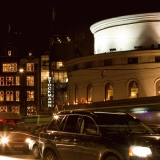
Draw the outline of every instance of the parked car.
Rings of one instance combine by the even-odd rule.
[[[29,145],[28,145],[30,138],[29,133],[27,129],[27,128],[22,120],[22,119],[18,113],[4,112],[0,112],[0,148],[1,152],[12,151],[22,151],[25,153],[29,153]]]
[[[150,127],[140,120],[127,113],[114,112],[96,111],[62,111],[56,115],[48,122],[44,128],[44,131],[40,134],[39,143],[39,149],[41,156],[42,160],[47,160],[51,159],[56,160],[117,160],[138,160],[142,159],[149,160],[160,160],[160,135],[155,133]]]
[[[39,142],[38,144],[39,138],[39,134],[42,132],[45,125],[46,124],[43,124],[36,126],[32,132],[30,137],[29,148],[32,152],[35,159],[39,159],[40,157],[40,155],[38,146]]]

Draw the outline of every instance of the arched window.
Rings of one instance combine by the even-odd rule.
[[[87,102],[92,102],[92,86],[93,85],[89,84],[87,86]]]
[[[129,98],[138,98],[139,88],[139,86],[137,82],[135,81],[131,81],[129,84]]]
[[[113,86],[109,81],[105,86],[105,101],[109,100],[113,100]]]
[[[156,96],[160,96],[160,81],[159,79],[156,83]]]
[[[75,104],[78,104],[78,86],[76,84],[75,89]]]

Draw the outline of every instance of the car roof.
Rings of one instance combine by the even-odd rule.
[[[93,111],[87,110],[63,110],[65,111],[61,111],[57,113],[57,115],[61,115],[65,114],[63,115],[68,114],[80,114],[95,115],[96,117],[96,114],[114,114],[125,115],[128,113],[122,112],[116,112],[108,111],[110,112],[106,111],[92,110]]]

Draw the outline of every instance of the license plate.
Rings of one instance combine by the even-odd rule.
[[[23,148],[23,145],[19,144],[15,145],[14,144],[14,148]]]

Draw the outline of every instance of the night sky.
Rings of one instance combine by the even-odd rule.
[[[16,48],[20,55],[27,55],[27,52],[32,51],[37,56],[44,53],[49,47],[49,39],[51,35],[52,31],[52,26],[53,24],[56,33],[58,29],[62,31],[87,22],[88,26],[89,26],[98,21],[109,18],[126,15],[133,14],[155,12],[160,12],[160,3],[157,1],[142,1],[144,0],[135,1],[113,0],[109,1],[105,0],[100,0],[98,1],[94,0],[90,1],[84,0],[78,0],[74,1],[68,0],[2,0],[0,3],[0,21],[1,19],[0,28],[0,50],[3,50],[4,44],[7,38],[8,30],[9,30],[13,40]],[[56,12],[54,21],[52,21],[52,6],[55,8]],[[9,28],[9,24],[10,26],[10,31]]]

